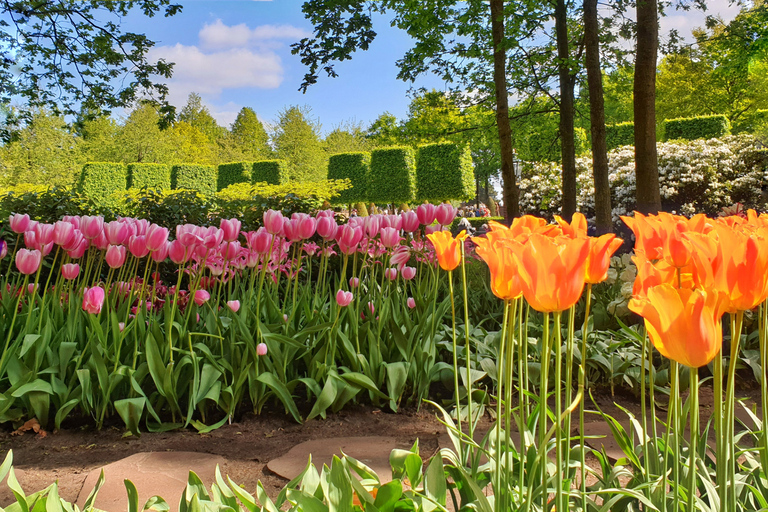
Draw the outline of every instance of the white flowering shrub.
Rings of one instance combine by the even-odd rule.
[[[766,199],[761,191],[766,179],[766,155],[755,138],[749,135],[737,135],[705,140],[665,142],[657,144],[661,197],[664,210],[686,215],[703,212],[714,216],[721,208],[740,202],[749,208],[766,209]],[[528,163],[523,165],[520,187],[521,211],[548,217],[559,211],[562,199],[560,165],[552,162]],[[634,146],[623,146],[609,152],[609,179],[611,186],[614,221],[633,210],[635,199],[635,179]],[[577,158],[577,199],[580,210],[588,216],[594,216],[594,191],[591,156]]]

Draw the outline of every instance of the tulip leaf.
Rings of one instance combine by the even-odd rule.
[[[140,436],[139,425],[145,407],[146,399],[142,397],[134,398],[118,400],[114,402],[114,407],[124,422],[129,431],[134,435],[138,437]]]
[[[21,348],[18,355],[19,358],[23,358],[26,354],[35,344],[42,336],[38,334],[28,334],[24,336]]]
[[[273,374],[269,373],[262,373],[258,375],[257,380],[265,384],[273,390],[288,412],[290,412],[296,421],[300,423],[302,422],[298,409],[293,398],[288,390],[283,383],[277,380]]]

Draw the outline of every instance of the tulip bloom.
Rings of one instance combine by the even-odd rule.
[[[401,273],[402,277],[406,280],[410,280],[414,278],[416,274],[416,269],[417,268],[413,267],[406,266],[402,268]]]
[[[320,235],[323,240],[328,241],[334,239],[338,230],[338,226],[333,218],[328,216],[322,216],[317,219],[317,225],[316,230],[318,235]]]
[[[34,233],[35,231],[37,243],[41,246],[43,246],[54,242],[54,230],[55,226],[52,224],[48,224],[38,223],[35,228]]]
[[[352,292],[345,291],[341,290],[337,290],[336,299],[337,304],[341,307],[345,307],[349,305],[353,300],[353,296]]]
[[[8,245],[4,240],[0,240],[0,259],[2,259],[7,255],[8,251]]]
[[[556,215],[554,217],[564,236],[572,238],[585,237],[587,236],[587,223],[586,218],[580,211],[573,214],[570,224],[564,219]]]
[[[165,246],[168,239],[169,233],[169,229],[153,224],[148,229],[145,236],[146,238],[146,247],[150,252],[154,252]]]
[[[352,226],[349,224],[339,227],[337,234],[337,241],[341,252],[347,255],[354,254],[356,251],[359,243],[363,237],[363,232],[362,228]]]
[[[353,277],[349,279],[349,286],[352,288],[358,288],[359,286],[359,278],[355,277]]]
[[[105,298],[105,292],[103,288],[99,287],[94,287],[89,289],[85,289],[82,308],[85,311],[91,314],[100,314]]]
[[[646,298],[633,298],[629,303],[630,310],[644,317],[646,329],[652,342],[662,355],[692,368],[698,368],[707,364],[719,353],[722,345],[722,335],[721,320],[725,304],[723,295],[717,292],[700,290],[678,289],[668,283],[649,288]]]
[[[477,254],[485,261],[489,268],[491,276],[491,289],[495,296],[503,300],[512,300],[520,297],[523,292],[517,263],[514,258],[513,254],[522,250],[523,245],[513,240],[503,240],[489,241],[488,239],[478,238]]]
[[[402,222],[402,229],[406,232],[412,233],[419,229],[419,218],[415,211],[408,211],[401,214]]]
[[[430,225],[435,221],[436,215],[436,207],[429,203],[418,205],[417,210],[417,217],[420,223],[421,224],[426,226]]]
[[[105,259],[110,268],[114,269],[122,267],[125,262],[127,254],[125,246],[120,246],[110,245],[107,249]]]
[[[393,281],[393,280],[397,279],[398,272],[396,268],[389,268],[385,270],[385,274],[386,278]]]
[[[103,217],[97,216],[82,216],[80,222],[80,230],[87,239],[93,239],[103,232],[104,224]]]
[[[241,228],[241,223],[238,219],[234,218],[229,220],[225,219],[221,219],[219,228],[223,233],[223,240],[229,242],[237,240],[239,236]]]
[[[258,356],[264,356],[268,353],[268,349],[266,344],[262,342],[257,345],[256,352]]]
[[[398,245],[401,239],[398,230],[392,227],[385,227],[380,230],[380,236],[381,242],[385,247],[390,249]]]
[[[205,303],[210,299],[210,295],[207,291],[203,290],[197,290],[194,295],[194,300],[197,305],[197,306],[201,306]]]
[[[128,243],[128,247],[132,255],[137,258],[142,258],[146,256],[150,252],[147,244],[146,237],[143,235],[130,236]]]
[[[68,280],[73,280],[79,275],[80,267],[77,263],[70,263],[69,264],[65,264],[61,266],[61,273],[64,278]]]
[[[75,237],[75,228],[73,224],[62,221],[58,221],[54,224],[53,233],[53,242],[61,247],[68,246]]]
[[[596,284],[606,280],[611,258],[614,253],[622,244],[622,240],[617,238],[612,234],[607,234],[596,238],[589,238],[589,253],[585,281],[589,284]]]
[[[410,309],[414,309],[416,307],[416,303],[414,298],[413,297],[409,297],[407,300],[407,305]]]
[[[236,313],[240,308],[240,301],[236,300],[226,301],[227,306],[229,307],[231,311]]]
[[[30,219],[29,215],[25,214],[16,214],[9,217],[9,224],[13,232],[17,234],[21,234],[29,230]]]
[[[456,217],[457,209],[449,203],[443,203],[436,207],[435,216],[438,223],[444,226],[450,225]]]
[[[123,245],[131,234],[128,226],[125,222],[117,221],[112,221],[104,225],[104,232],[110,245]]]
[[[263,213],[264,226],[270,234],[277,235],[281,233],[283,229],[283,225],[285,220],[281,212],[273,210],[269,210]]]
[[[461,261],[461,244],[466,237],[466,231],[461,231],[454,240],[449,231],[439,231],[427,235],[427,237],[433,245],[440,267],[444,270],[451,271],[458,267]]]
[[[15,262],[18,270],[23,274],[28,275],[35,273],[38,269],[41,263],[42,255],[39,250],[20,249],[16,254]]]

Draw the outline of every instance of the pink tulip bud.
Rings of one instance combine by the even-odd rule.
[[[286,314],[284,314],[283,317],[284,322],[287,323],[289,319],[289,316]]]
[[[353,300],[353,296],[352,292],[345,291],[341,290],[337,290],[336,299],[337,304],[341,307],[345,307],[349,305]]]
[[[376,215],[371,215],[364,218],[364,227],[365,235],[369,238],[373,238],[379,233],[381,225],[380,216]]]
[[[225,219],[221,219],[219,228],[223,233],[223,240],[228,242],[232,242],[238,239],[240,234],[241,226],[240,220],[234,218],[229,220]]]
[[[170,244],[167,240],[164,244],[150,254],[152,260],[158,263],[163,262],[168,256]]]
[[[401,273],[402,277],[406,280],[410,280],[414,278],[416,274],[416,268],[414,267],[410,267],[406,266],[402,268]]]
[[[284,232],[287,239],[292,242],[297,242],[302,240],[301,233],[299,227],[300,220],[286,219],[283,225]]]
[[[39,246],[37,240],[37,236],[35,231],[26,231],[23,237],[25,246],[29,249],[37,249]]]
[[[186,246],[181,241],[177,239],[170,243],[168,255],[174,264],[180,265],[186,262],[189,258],[189,254]]]
[[[35,293],[38,287],[38,284],[36,283],[29,283],[27,287],[27,293],[30,295],[36,294]]]
[[[300,214],[296,216],[299,223],[298,228],[301,239],[305,240],[311,238],[315,233],[317,225],[317,221],[313,218],[307,214]]]
[[[414,309],[416,307],[416,303],[414,298],[413,297],[409,297],[407,300],[407,305],[410,309]]]
[[[120,246],[110,245],[107,249],[105,257],[105,260],[110,268],[114,269],[122,267],[125,262],[127,254],[125,246]]]
[[[62,265],[61,270],[62,277],[65,279],[70,280],[76,279],[79,274],[80,270],[80,266],[75,263],[70,263]]]
[[[263,356],[267,355],[268,349],[266,344],[262,342],[257,345],[256,352],[258,356]]]
[[[9,224],[13,232],[17,234],[21,234],[29,230],[30,219],[29,215],[25,214],[16,214],[9,217]]]
[[[94,287],[92,288],[86,288],[84,293],[83,304],[82,306],[83,310],[91,314],[100,314],[105,298],[105,292],[103,288],[99,287]]]
[[[355,277],[351,277],[349,281],[349,284],[351,288],[358,288],[359,286],[359,278]]]
[[[226,302],[227,306],[229,307],[231,311],[236,313],[240,308],[240,301],[238,300],[231,300]]]
[[[118,323],[119,331],[122,332],[123,332],[125,328],[125,324],[124,322],[120,322]]]
[[[106,250],[109,245],[110,245],[105,234],[102,230],[95,238],[91,239],[91,245],[95,247],[100,250]]]
[[[82,242],[86,239],[78,229],[73,229],[73,235],[69,242],[61,247],[65,250],[69,251],[73,250],[79,247]]]
[[[416,212],[412,211],[403,212],[401,215],[402,221],[402,229],[407,232],[411,233],[416,231],[419,227],[419,219]]]
[[[80,220],[80,230],[86,238],[91,239],[95,238],[103,231],[104,223],[103,217],[99,216],[82,216]]]
[[[52,224],[47,224],[39,223],[35,228],[36,239],[38,244],[42,246],[54,242],[54,232],[55,226]]]
[[[399,231],[402,229],[403,223],[403,218],[399,215],[395,215],[391,214],[383,217],[383,224],[386,224],[386,226],[382,225],[382,227],[390,227],[394,228]]]
[[[76,247],[67,251],[68,256],[72,259],[79,259],[84,256],[86,251],[89,247],[89,241],[83,237],[82,238]]]
[[[227,242],[225,250],[226,252],[226,259],[233,260],[238,257],[240,253],[241,247],[240,243],[236,241],[231,242]]]
[[[62,221],[58,221],[54,224],[53,235],[53,241],[55,244],[63,247],[66,246],[71,242],[75,235],[75,227],[70,223]]]
[[[386,227],[381,229],[380,233],[381,239],[382,244],[386,247],[391,249],[400,243],[401,238],[398,230],[392,227]]]
[[[197,244],[202,242],[202,238],[198,235],[197,230],[197,226],[190,224],[183,225],[177,225],[176,230],[176,238],[179,243],[185,246],[189,246]]]
[[[50,243],[45,245],[40,248],[43,258],[49,255],[52,251],[54,246],[54,242],[50,242]]]
[[[390,259],[390,263],[397,266],[406,264],[410,259],[410,251],[408,247],[404,245],[399,245],[393,253]]]
[[[339,227],[337,234],[337,241],[341,252],[347,255],[354,254],[357,249],[359,243],[362,239],[363,235],[363,230],[359,227],[355,227],[349,224]]]
[[[338,230],[338,226],[335,221],[333,217],[329,216],[318,216],[317,222],[317,226],[316,230],[318,235],[319,235],[326,241],[334,239]]]
[[[429,203],[425,203],[418,206],[417,211],[417,216],[420,224],[427,226],[431,225],[435,221],[436,215],[436,210],[435,206]]]
[[[393,280],[397,279],[398,272],[396,268],[389,268],[385,270],[385,275],[388,279],[393,281]]]
[[[197,306],[201,306],[205,303],[210,299],[210,295],[207,291],[203,290],[197,290],[194,295],[194,300],[197,305]]]
[[[169,231],[167,228],[161,227],[155,224],[151,224],[147,230],[145,237],[146,237],[146,246],[149,251],[153,252],[158,250],[165,245],[168,239]]]
[[[248,239],[250,247],[259,254],[266,254],[272,246],[274,236],[267,231],[265,227],[261,227]]]
[[[283,229],[284,218],[281,212],[269,209],[265,212],[263,216],[264,222],[264,226],[270,234],[277,235],[281,233]]]
[[[16,254],[15,262],[18,269],[22,274],[29,275],[35,273],[38,269],[41,263],[42,255],[39,250],[20,249]]]
[[[146,236],[142,235],[136,235],[130,237],[128,243],[128,247],[132,255],[137,258],[142,258],[149,254],[149,249],[147,246]]]
[[[449,203],[442,203],[436,208],[435,215],[438,223],[444,226],[448,226],[452,223],[455,218],[457,211],[458,210]]]
[[[125,222],[115,221],[104,224],[104,233],[110,245],[123,245],[126,241],[129,235],[129,230],[128,226]]]

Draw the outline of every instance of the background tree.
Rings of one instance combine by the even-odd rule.
[[[321,126],[317,121],[310,118],[312,110],[307,107],[290,106],[281,111],[278,117],[278,121],[272,136],[272,140],[277,158],[288,161],[290,179],[298,181],[311,181],[326,178],[327,158],[320,135]]]
[[[253,109],[249,107],[243,107],[239,112],[230,130],[229,137],[234,145],[242,151],[242,157],[235,160],[256,161],[269,159],[272,153],[269,143],[269,137],[264,126]]]
[[[327,134],[323,142],[326,155],[329,156],[342,153],[370,151],[373,147],[372,141],[368,139],[361,125],[349,122],[336,127],[331,132]]]
[[[215,143],[226,135],[227,130],[219,125],[211,114],[207,106],[202,103],[202,98],[196,93],[192,92],[188,97],[187,103],[180,111],[177,120],[181,122],[185,122],[196,128],[208,138],[209,142]]]
[[[154,163],[167,163],[173,146],[168,137],[168,130],[160,130],[160,109],[154,104],[150,102],[142,102],[130,114],[117,134],[118,161],[129,163],[137,162]]]

